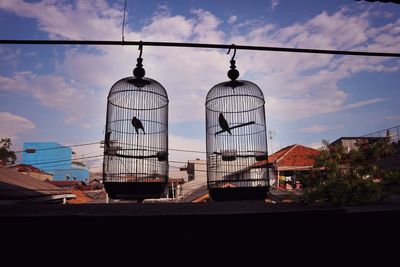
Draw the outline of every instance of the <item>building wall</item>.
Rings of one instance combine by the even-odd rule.
[[[194,173],[193,171],[194,176],[195,177],[193,177],[195,181],[202,181],[206,182],[207,180],[207,171],[206,160],[192,160],[188,161],[189,164],[192,163],[194,164]]]
[[[186,196],[191,194],[200,188],[207,185],[207,172],[206,161],[204,160],[189,160],[188,163],[188,177],[192,174],[193,179],[188,181],[182,185],[182,192],[184,196]],[[194,166],[189,166],[192,165]]]
[[[59,144],[55,142],[25,142],[23,148],[25,152],[28,149],[35,149],[34,153],[22,152],[22,163],[24,164],[31,165],[35,167],[53,175],[53,181],[59,181],[66,180],[67,174],[71,179],[75,176],[77,180],[83,181],[89,177],[89,173],[88,168],[77,165],[72,164],[72,149],[63,147]]]
[[[169,171],[169,179],[183,179],[186,183],[188,180],[188,174],[186,170],[179,170],[170,168]]]

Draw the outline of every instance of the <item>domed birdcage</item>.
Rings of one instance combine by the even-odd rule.
[[[158,198],[163,194],[167,184],[168,166],[168,98],[167,93],[163,86],[155,80],[144,78],[145,72],[142,66],[142,47],[139,45],[140,53],[133,77],[127,77],[120,80],[111,87],[108,97],[106,125],[104,145],[103,179],[106,190],[110,198],[133,199],[142,200],[146,198]]]
[[[255,84],[249,81],[237,80],[239,74],[235,65],[234,54],[231,61],[231,69],[228,73],[229,81],[220,83],[214,86],[208,93],[205,104],[206,110],[207,176],[208,187],[211,198],[215,200],[234,200],[257,199],[265,199],[269,188],[268,160],[265,110],[264,106],[265,102],[261,89]]]

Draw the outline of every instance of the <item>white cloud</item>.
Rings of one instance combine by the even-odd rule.
[[[93,99],[100,99],[100,93],[85,87],[77,85],[73,86],[65,82],[63,78],[58,76],[44,75],[40,76],[36,75],[31,72],[16,72],[13,77],[8,77],[0,76],[0,90],[11,91],[17,93],[30,95],[42,105],[52,109],[64,112],[66,115],[66,123],[76,123],[86,127],[92,127],[99,124],[96,114],[97,113],[103,110],[102,105],[93,103]],[[105,111],[100,113],[105,115]]]
[[[4,137],[8,137],[12,139],[13,140],[17,139],[19,134],[28,132],[34,129],[36,129],[36,127],[34,123],[28,119],[8,112],[0,112],[0,138]]]
[[[386,99],[380,98],[373,98],[375,99],[371,99],[354,103],[346,105],[345,108],[346,109],[353,109],[362,107],[368,105],[378,103],[385,101],[386,101]]]
[[[396,51],[400,50],[400,18],[385,25],[373,27],[370,22],[372,15],[367,11],[352,13],[343,8],[332,14],[324,12],[307,21],[300,22],[284,27],[260,21],[248,21],[237,26],[241,32],[223,33],[220,29],[221,19],[210,12],[202,9],[192,10],[193,16],[172,15],[167,6],[161,6],[142,29],[133,32],[134,25],[126,27],[126,40],[226,43],[312,48]],[[387,66],[388,58],[350,57],[326,55],[238,51],[236,58],[241,78],[250,79],[260,85],[266,95],[268,116],[283,120],[309,118],[320,114],[352,109],[379,103],[385,100],[375,97],[354,103],[348,100],[352,91],[339,87],[338,82],[360,72],[399,72],[399,61]],[[11,77],[0,77],[0,82],[11,84],[16,91],[30,94],[42,104],[67,113],[67,121],[83,123],[89,126],[94,121],[104,123],[104,105],[107,92],[115,81],[131,74],[138,52],[134,47],[108,47],[100,46],[96,48],[101,53],[92,53],[83,50],[69,49],[64,61],[59,62],[56,75],[36,76],[32,73],[17,73]],[[148,76],[161,82],[168,91],[170,102],[170,121],[204,121],[204,100],[207,92],[213,85],[226,79],[230,56],[221,50],[161,47],[143,47],[144,66]],[[54,37],[81,39],[107,39],[120,40],[122,11],[104,1],[79,1],[76,7],[64,6],[48,6],[43,3],[5,0],[0,2],[0,7],[21,16],[37,19],[41,30]],[[236,21],[235,16],[231,16],[227,21]],[[279,1],[272,1],[270,5],[277,5]],[[65,79],[59,76],[66,75]]]
[[[388,120],[396,121],[400,121],[400,114],[396,115],[392,115],[384,117]]]
[[[20,16],[37,19],[39,23],[39,29],[48,33],[51,38],[86,39],[100,39],[119,40],[121,37],[121,24],[123,11],[112,7],[104,0],[86,1],[76,1],[76,8],[69,5],[50,5],[45,1],[33,3],[34,2],[26,2],[22,0],[5,0],[0,2],[0,8],[11,11]]]
[[[174,149],[194,151],[205,151],[205,140],[185,137],[181,136],[173,135],[169,135],[169,147]],[[170,150],[169,161],[179,161],[173,164],[180,166],[184,164],[179,162],[185,162],[189,159],[197,159],[195,158],[206,159],[206,153],[201,153],[183,152]]]
[[[195,26],[192,21],[188,21],[182,16],[178,16],[170,17],[163,16],[159,17],[155,17],[151,23],[143,28],[141,33],[142,37],[148,39],[161,41],[167,39],[173,41],[181,41],[191,36]]]
[[[276,7],[277,5],[278,7],[279,1],[280,0],[272,0],[270,1],[271,3],[271,8],[273,11]]]
[[[235,15],[233,15],[228,18],[228,23],[231,24],[232,24],[237,21],[238,17]]]
[[[331,130],[340,129],[344,128],[344,125],[328,125],[318,124],[314,124],[314,125],[298,129],[299,132],[308,133],[319,133],[326,132]]]
[[[309,147],[316,149],[321,149],[323,147],[322,142],[322,140],[318,142],[313,142],[307,145]]]
[[[198,42],[222,43],[225,40],[223,31],[218,30],[218,26],[223,22],[215,16],[210,12],[205,10],[199,9],[190,11],[194,14],[197,15],[196,22],[194,29],[195,37],[194,35],[193,41]]]

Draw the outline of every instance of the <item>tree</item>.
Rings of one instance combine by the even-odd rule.
[[[10,149],[11,145],[12,147],[12,142],[10,138],[2,138],[0,141],[0,161],[2,164],[7,166],[10,165],[14,164],[16,160],[16,156],[15,152]]]
[[[341,145],[329,145],[329,142],[323,140],[323,148],[320,154],[316,158],[316,162],[314,167],[309,174],[299,173],[298,177],[304,188],[304,193],[303,197],[305,201],[310,202],[328,203],[339,206],[346,205],[357,205],[377,202],[386,198],[392,193],[394,187],[400,188],[400,181],[399,172],[381,169],[379,162],[384,158],[394,152],[388,137],[372,143],[366,142],[358,142],[355,149],[348,151]]]

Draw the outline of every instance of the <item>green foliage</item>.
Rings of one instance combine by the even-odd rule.
[[[359,205],[377,202],[386,198],[395,192],[400,192],[400,171],[381,170],[378,162],[395,151],[394,150],[388,139],[383,139],[370,144],[366,142],[358,142],[355,149],[348,151],[341,145],[329,145],[328,141],[323,141],[323,147],[320,155],[316,157],[314,167],[308,174],[298,173],[298,178],[302,184],[304,191],[303,197],[305,201],[315,203],[327,203],[339,206],[348,205]]]
[[[400,170],[392,170],[385,172],[383,175],[382,183],[381,183],[385,197],[389,197],[393,194],[400,194]]]
[[[6,166],[14,164],[16,160],[16,155],[14,151],[11,151],[10,147],[12,146],[12,142],[10,138],[2,138],[0,141],[0,162]]]

